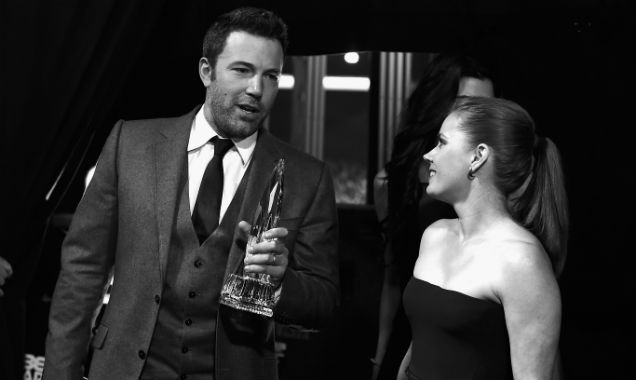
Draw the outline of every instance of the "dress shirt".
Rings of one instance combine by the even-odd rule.
[[[188,146],[188,168],[190,212],[192,214],[204,172],[214,153],[214,146],[209,140],[213,137],[218,135],[205,118],[203,113],[204,105],[195,116],[190,134]],[[251,160],[258,136],[257,132],[238,142],[234,142],[234,147],[227,152],[223,159],[224,183],[219,219],[219,225],[227,209]],[[278,286],[274,294],[275,304],[279,302],[282,286]]]
[[[214,147],[210,139],[218,135],[205,118],[202,106],[195,116],[191,130],[187,149],[188,153],[188,175],[190,210],[192,214],[199,190],[203,175],[208,164],[214,154]],[[219,218],[220,223],[239,185],[252,157],[256,143],[258,131],[243,140],[234,142],[234,146],[225,154],[223,161],[224,183]]]

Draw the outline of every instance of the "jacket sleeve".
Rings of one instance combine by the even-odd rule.
[[[81,379],[83,375],[83,367],[88,351],[92,316],[101,299],[102,291],[113,263],[117,233],[117,148],[122,124],[121,120],[114,127],[103,148],[93,177],[75,212],[70,228],[62,244],[61,259],[61,268],[55,289],[50,309],[43,379]]]
[[[281,297],[275,308],[275,317],[278,322],[289,324],[297,324],[309,328],[319,328],[325,326],[334,314],[339,304],[339,269],[338,246],[338,218],[332,179],[327,166],[323,163],[315,189],[305,216],[298,230],[290,257],[289,265],[283,279]]]

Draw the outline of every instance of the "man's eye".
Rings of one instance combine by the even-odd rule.
[[[268,78],[274,82],[278,82],[279,80],[279,75],[275,74],[271,74],[267,75]]]
[[[233,70],[239,73],[244,74],[249,72],[250,71],[246,68],[238,67],[234,68],[233,69]]]

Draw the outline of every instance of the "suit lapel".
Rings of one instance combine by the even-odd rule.
[[[165,274],[172,230],[176,216],[177,203],[180,199],[179,189],[181,182],[187,184],[187,147],[192,123],[198,108],[188,114],[178,118],[174,122],[163,125],[158,132],[157,142],[155,146],[154,156],[156,175],[156,199],[157,221],[159,236],[159,260],[162,279]]]
[[[259,200],[265,188],[269,182],[272,172],[278,159],[284,157],[277,147],[275,139],[265,130],[260,130],[259,136],[250,165],[249,176],[246,189],[236,223],[243,220],[251,224]],[[232,244],[227,265],[227,273],[235,273],[242,263],[244,251],[237,244]],[[238,238],[238,232],[235,230],[233,242]]]

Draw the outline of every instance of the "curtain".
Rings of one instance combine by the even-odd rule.
[[[0,334],[2,338],[0,378],[22,378],[25,323],[10,323],[5,321],[24,321],[24,298],[37,267],[40,250],[49,218],[64,194],[97,130],[103,127],[105,119],[117,98],[142,47],[149,37],[164,7],[165,0],[143,1],[117,0],[83,1],[79,0],[44,1],[29,0],[8,0],[0,3],[0,45],[2,157],[2,235],[0,255],[12,263],[14,274],[3,288],[6,295],[0,299]]]

